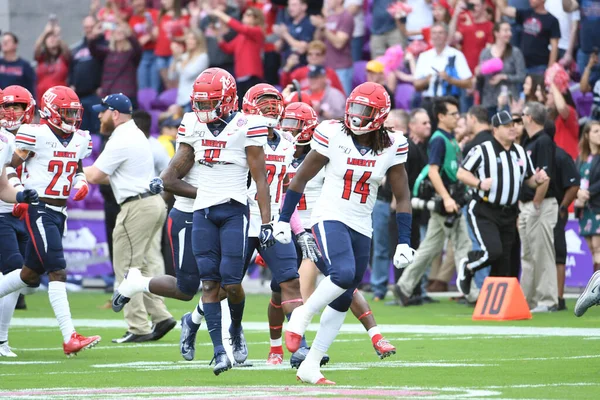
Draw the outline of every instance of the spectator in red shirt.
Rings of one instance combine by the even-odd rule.
[[[404,37],[411,37],[419,35],[423,35],[423,41],[428,45],[428,49],[432,47],[431,38],[431,30],[432,26],[425,27],[420,30],[408,31],[406,27],[407,21],[407,15],[399,11],[399,13],[394,16],[397,26]],[[433,23],[441,22],[447,25],[450,23],[452,16],[452,8],[446,0],[439,0],[432,3],[432,9]]]
[[[68,75],[68,69],[71,56],[68,45],[60,39],[60,28],[56,22],[49,22],[46,26],[44,31],[38,38],[35,44],[34,57],[38,63],[36,71],[37,77],[36,94],[37,92],[37,103],[41,105],[41,97],[48,89],[54,86],[66,86]]]
[[[554,140],[557,146],[564,150],[575,160],[579,153],[578,143],[579,141],[579,127],[578,118],[573,99],[568,89],[563,94],[558,88],[553,82],[548,90],[546,104],[549,110],[549,118],[554,119],[556,130]]]
[[[280,78],[281,86],[285,87],[293,81],[291,80],[297,80],[303,90],[308,89],[309,85],[308,75],[310,66],[324,66],[326,57],[326,46],[321,40],[314,40],[308,44],[307,52],[308,66],[304,66],[296,68],[300,63],[300,57],[294,53],[289,56],[283,69]],[[328,84],[333,87],[344,93],[344,89],[335,71],[331,68],[325,67],[326,75],[328,79]]]
[[[129,24],[138,41],[142,47],[143,51],[140,63],[137,72],[138,89],[151,88],[160,91],[161,82],[160,77],[155,61],[155,56],[154,52],[156,44],[156,39],[153,32],[158,20],[158,10],[146,8],[146,0],[132,0],[133,13],[129,19]]]
[[[168,82],[168,68],[172,59],[171,44],[172,41],[185,42],[185,31],[189,24],[190,16],[187,9],[181,7],[181,0],[161,0],[162,6],[158,16],[157,23],[153,31],[156,38],[156,43],[154,52],[156,57],[156,67],[159,72],[162,82],[166,86]]]
[[[339,119],[343,118],[345,110],[345,95],[340,91],[328,85],[327,78],[324,67],[318,66],[311,66],[309,70],[309,82],[308,95],[313,108],[319,117],[319,121],[331,119]]]
[[[233,54],[234,58],[234,74],[237,84],[239,98],[241,99],[249,88],[264,81],[264,71],[261,57],[265,42],[264,21],[264,16],[261,10],[251,7],[244,12],[241,22],[233,18],[219,10],[214,10],[207,7],[205,10],[207,14],[218,18],[239,34],[232,40],[226,43],[220,35],[218,42],[222,51],[229,54]]]

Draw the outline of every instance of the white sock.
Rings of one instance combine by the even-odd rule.
[[[308,313],[310,318],[320,312],[327,305],[344,293],[346,290],[333,283],[329,276],[322,280],[313,293],[304,304],[304,307]]]
[[[323,353],[327,352],[337,335],[344,321],[347,312],[340,312],[328,306],[327,305],[321,316],[320,324],[315,338],[312,343],[310,352],[314,349],[322,353],[318,359],[320,363]]]
[[[28,285],[22,281],[20,277],[21,269],[13,271],[3,277],[0,281],[0,298],[14,292],[19,291],[24,288]]]
[[[14,313],[15,307],[19,297],[19,291],[16,291],[0,298],[0,342],[7,341],[8,339],[8,333],[10,322]]]
[[[221,301],[222,321],[222,335],[223,345],[227,355],[232,362],[234,362],[232,347],[229,340],[231,336],[229,332],[229,328],[232,322],[231,318],[231,314],[227,298]]]
[[[147,293],[151,293],[149,288],[150,282],[153,279],[150,277],[146,277],[142,276],[140,280],[140,285],[142,286],[143,290],[143,292]]]
[[[204,314],[201,299],[198,304],[194,309],[191,316],[192,322],[199,325],[202,321],[204,317]]]
[[[66,286],[65,282],[55,281],[50,281],[48,287],[48,295],[63,337],[64,343],[69,342],[71,336],[75,331],[71,316],[71,314],[67,297]]]
[[[281,347],[282,345],[282,338],[278,338],[280,339],[270,339],[270,346],[273,347]]]
[[[375,335],[380,334],[380,330],[379,330],[378,326],[373,326],[375,327],[370,328],[367,332],[372,340]]]

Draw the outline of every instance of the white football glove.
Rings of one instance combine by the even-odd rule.
[[[415,250],[410,247],[409,245],[405,244],[398,244],[394,255],[393,260],[394,265],[397,269],[401,269],[405,268],[413,262]]]
[[[289,244],[292,239],[290,223],[281,221],[273,222],[273,235],[277,241],[283,244]]]

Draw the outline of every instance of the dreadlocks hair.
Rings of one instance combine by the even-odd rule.
[[[392,140],[390,135],[393,135],[393,130],[385,127],[382,125],[378,130],[367,133],[371,139],[368,145],[373,153],[374,154],[378,155],[393,144]],[[344,128],[345,133],[350,136],[354,138],[359,137],[349,129],[345,124],[344,120],[340,120]]]

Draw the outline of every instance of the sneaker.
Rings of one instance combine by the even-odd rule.
[[[176,320],[173,318],[169,318],[162,321],[153,326],[152,338],[151,340],[155,341],[159,340],[163,337],[176,326]]]
[[[299,368],[302,363],[305,359],[311,347],[302,347],[293,353],[290,359],[290,364],[292,368]],[[322,358],[320,362],[321,367],[326,365],[330,362],[330,358],[326,353]]]
[[[233,335],[230,339],[230,343],[231,343],[234,361],[239,364],[243,364],[246,360],[248,356],[248,351],[244,334],[242,329],[238,335]]]
[[[565,311],[569,309],[566,307],[566,303],[564,298],[559,298],[558,301],[557,311]]]
[[[271,351],[268,356],[268,358],[266,362],[267,365],[281,365],[283,362],[283,353],[279,353],[273,352]]]
[[[100,342],[101,338],[100,336],[95,336],[85,337],[75,332],[71,336],[71,337],[68,343],[63,343],[63,349],[65,354],[69,357],[76,355],[80,351],[85,350],[91,348],[95,346]]]
[[[180,352],[183,358],[188,361],[192,361],[195,356],[195,344],[197,332],[201,324],[194,324],[191,319],[191,312],[188,312],[182,317],[181,322],[180,348]]]
[[[383,338],[382,338],[377,341],[377,342],[373,344],[373,346],[376,352],[380,359],[383,359],[390,356],[395,354],[396,353],[396,349],[387,339]]]
[[[577,317],[581,317],[591,306],[598,305],[600,302],[600,271],[596,271],[592,276],[588,282],[584,291],[580,296],[577,301],[574,310],[574,312]]]
[[[135,334],[128,331],[120,338],[118,338],[112,339],[112,343],[138,343],[145,342],[153,340],[153,333],[142,335]]]
[[[459,266],[459,272],[456,279],[456,285],[459,290],[462,294],[466,296],[470,293],[471,283],[473,277],[473,273],[467,266],[467,262],[469,261],[465,258],[460,261]]]
[[[8,357],[13,358],[18,356],[13,352],[12,353],[12,349],[9,347],[8,342],[3,342],[5,343],[0,344],[0,357]]]
[[[393,286],[393,290],[392,291],[399,305],[406,306],[409,304],[409,297],[404,294],[399,286],[397,284]]]
[[[214,361],[215,365],[213,369],[214,374],[217,376],[221,373],[226,371],[232,368],[232,364],[227,355],[225,352],[222,352],[218,354],[215,354],[209,365],[213,364]]]
[[[120,312],[124,307],[130,300],[132,296],[144,290],[142,289],[138,283],[138,278],[141,278],[141,271],[137,268],[130,268],[125,277],[113,294],[112,301],[112,308],[114,312]]]

